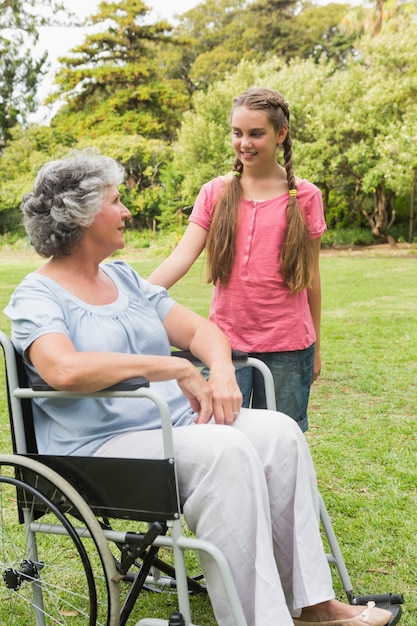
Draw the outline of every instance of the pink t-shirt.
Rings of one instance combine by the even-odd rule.
[[[210,309],[210,320],[219,326],[228,337],[233,349],[251,352],[275,352],[305,349],[315,341],[315,333],[306,290],[296,294],[291,293],[280,272],[279,259],[286,229],[286,211],[289,195],[285,193],[275,198],[263,201],[242,200],[240,205],[235,260],[229,282],[225,288],[215,284]],[[313,239],[320,237],[326,229],[321,192],[314,184],[302,179],[297,188],[297,199],[305,216]],[[210,228],[214,205],[223,188],[223,177],[218,177],[203,185],[194,205],[190,220],[207,230]]]

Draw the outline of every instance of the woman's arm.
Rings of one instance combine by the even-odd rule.
[[[196,367],[185,359],[173,356],[128,354],[113,352],[77,351],[69,337],[60,333],[49,333],[41,336],[32,343],[28,351],[28,356],[40,376],[54,389],[81,392],[92,392],[100,390],[129,378],[141,376],[153,382],[173,379],[177,381],[181,389],[198,415],[198,422],[208,422],[214,414],[216,421],[220,423],[230,423],[237,417],[232,413],[239,410],[241,405],[240,391],[235,380],[229,342],[220,330],[209,321],[176,303],[163,321],[172,345],[191,351],[200,359],[213,369],[213,381],[207,382]]]
[[[148,279],[151,283],[163,286],[168,289],[187,273],[187,272],[203,250],[206,242],[208,232],[203,228],[194,223],[190,223],[179,243],[169,257],[162,262],[157,269],[152,272]]]
[[[314,367],[313,382],[317,379],[321,371],[320,335],[321,329],[321,282],[319,265],[320,245],[321,238],[317,238],[312,242],[314,249],[314,275],[312,285],[307,291],[308,301],[313,321],[316,336],[314,360]]]
[[[60,333],[48,333],[35,340],[31,345],[28,351],[28,355],[39,376],[45,380],[54,389],[86,393],[100,390],[126,379],[141,376],[153,382],[174,379],[180,381],[183,377],[187,378],[197,370],[184,359],[167,356],[131,354],[114,352],[78,351],[68,336]]]
[[[68,337],[59,333],[49,333],[35,340],[29,350],[29,357],[40,376],[54,389],[85,393],[98,391],[126,379],[140,376],[154,382],[175,379],[201,421],[208,422],[213,414],[213,391],[196,367],[185,359],[168,356],[151,356],[105,352],[78,352]]]
[[[190,350],[195,356],[210,368],[209,384],[213,394],[213,414],[217,423],[231,423],[236,417],[242,403],[242,395],[237,383],[235,375],[235,368],[232,362],[230,343],[222,331],[213,323],[177,303],[172,308],[164,320],[164,324],[172,345],[182,349]],[[197,421],[201,423],[206,420],[201,414]]]

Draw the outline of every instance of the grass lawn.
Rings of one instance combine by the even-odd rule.
[[[356,594],[402,592],[405,598],[402,626],[415,626],[417,610],[417,437],[415,424],[417,415],[417,260],[415,248],[412,254],[390,255],[383,252],[355,253],[322,253],[321,263],[323,299],[322,346],[323,369],[320,379],[313,385],[310,406],[310,431],[306,434],[315,461],[320,489],[327,506]],[[204,281],[204,268],[202,260],[170,291],[177,300],[203,315],[207,314],[211,288]],[[29,251],[0,254],[0,303],[3,310],[13,288],[25,274],[41,263]],[[145,278],[162,258],[125,251],[118,257],[127,259]],[[169,604],[175,609],[175,600],[171,595],[147,594],[135,614],[136,620],[150,611],[149,607]],[[196,621],[204,626],[215,625],[207,598],[197,597],[191,600],[197,611]],[[2,392],[0,403],[0,448],[7,453],[10,449],[5,400]],[[337,596],[344,600],[343,591],[335,571],[334,580]],[[0,314],[0,328],[9,333],[9,321]],[[0,622],[7,624],[7,607],[0,607]],[[4,374],[1,370],[1,384],[4,385]]]

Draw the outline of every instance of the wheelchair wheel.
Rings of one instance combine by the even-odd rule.
[[[8,616],[7,626],[17,626],[33,624],[40,626],[60,625],[69,626],[119,626],[119,587],[113,580],[116,574],[113,558],[99,524],[91,510],[83,499],[67,481],[54,471],[36,460],[18,455],[0,455],[0,611],[5,610]]]

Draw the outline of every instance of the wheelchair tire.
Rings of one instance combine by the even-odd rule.
[[[72,486],[57,473],[35,459],[18,455],[0,455],[0,607],[7,607],[8,620],[4,626],[20,626],[24,624],[74,626],[119,626],[120,603],[119,586],[115,581],[116,569],[107,541],[95,516],[84,500]]]

